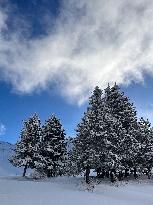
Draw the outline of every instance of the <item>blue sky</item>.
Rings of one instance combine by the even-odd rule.
[[[67,135],[69,135],[74,136],[75,132],[74,129],[79,121],[80,117],[83,113],[86,106],[84,104],[80,107],[77,106],[72,104],[67,103],[63,98],[55,94],[51,94],[47,92],[43,92],[35,94],[27,95],[20,95],[13,93],[11,87],[6,84],[2,83],[0,86],[1,97],[0,104],[1,110],[0,108],[1,123],[3,123],[6,127],[6,131],[5,135],[1,135],[1,140],[5,140],[11,142],[15,142],[15,141],[19,136],[20,130],[22,126],[22,120],[26,119],[34,113],[37,112],[39,115],[43,124],[46,118],[47,119],[54,113],[60,118],[64,128],[66,131]]]
[[[76,126],[87,107],[87,100],[93,88],[97,85],[104,89],[108,83],[112,84],[117,81],[121,88],[134,104],[138,111],[138,116],[143,116],[153,122],[153,97],[152,93],[153,83],[153,43],[152,32],[150,32],[153,28],[153,14],[152,9],[153,3],[151,0],[117,1],[96,0],[95,2],[88,0],[2,0],[0,3],[0,92],[1,96],[0,101],[0,139],[14,143],[18,139],[23,120],[35,112],[38,113],[43,123],[53,112],[60,118],[67,135],[74,136]]]

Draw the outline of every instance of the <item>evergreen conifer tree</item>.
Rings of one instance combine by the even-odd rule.
[[[36,167],[38,151],[38,145],[40,141],[40,131],[41,133],[40,124],[40,120],[37,114],[35,114],[26,121],[24,121],[24,125],[22,130],[21,131],[20,139],[16,144],[15,153],[10,160],[10,161],[14,166],[19,167],[24,167],[23,177],[24,176],[25,176],[27,168],[31,168],[32,169]]]
[[[138,143],[139,146],[137,147],[139,148],[137,154],[137,163],[140,169],[147,169],[147,171],[148,177],[150,173],[153,165],[153,131],[150,123],[147,118],[147,120],[144,120],[141,116],[139,123],[138,121],[138,133],[137,137]]]
[[[95,169],[99,167],[105,155],[104,152],[105,152],[104,147],[105,143],[103,138],[105,130],[103,128],[103,106],[102,95],[102,91],[98,86],[94,89],[93,93],[89,99],[89,105],[86,112],[85,112],[83,117],[81,121],[78,125],[76,130],[77,134],[77,136],[74,142],[74,151],[76,158],[78,162],[78,169],[81,171],[86,170],[86,180],[87,184],[89,181],[89,177],[90,169]]]
[[[115,85],[111,87],[108,85],[109,86],[105,89],[106,101],[107,105],[109,106],[114,117],[120,120],[124,128],[128,131],[130,130],[131,126],[136,124],[137,122],[136,112],[135,108],[132,103],[131,104],[129,98],[125,96],[123,92],[121,92],[119,87],[115,82]]]
[[[45,172],[48,177],[55,176],[59,175],[64,174],[64,170],[66,161],[66,151],[65,134],[61,124],[58,118],[54,115],[52,115],[45,123],[42,128],[42,136],[40,149],[39,154],[39,158],[38,169],[43,170],[41,171]]]
[[[116,84],[112,87],[108,86],[105,90],[106,102],[107,106],[110,108],[112,116],[117,119],[124,134],[123,136],[122,134],[122,139],[118,140],[122,143],[122,147],[124,147],[122,154],[120,153],[120,157],[122,155],[122,166],[126,167],[131,168],[135,166],[137,147],[137,138],[136,140],[137,132],[137,120],[135,108],[134,108],[132,103],[130,103],[129,98],[125,96],[123,92],[121,92],[117,84]]]

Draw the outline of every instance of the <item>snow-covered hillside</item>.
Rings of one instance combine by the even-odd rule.
[[[56,205],[153,205],[153,185],[150,181],[140,182],[142,181],[129,182],[128,184],[122,183],[124,184],[118,186],[107,183],[103,183],[96,186],[93,191],[85,191],[86,187],[81,183],[81,179],[70,177],[65,177],[57,178],[46,181],[34,181],[26,179],[14,177],[15,178],[0,178],[0,204],[5,205],[38,205],[51,205],[49,204]]]
[[[98,205],[153,205],[153,180],[142,179],[118,182],[113,184],[109,181],[105,180],[98,184],[93,183],[88,187],[84,182],[83,178],[75,177],[60,177],[48,179],[35,180],[30,178],[24,178],[15,175],[21,175],[22,169],[15,168],[9,163],[8,159],[13,153],[14,145],[4,142],[0,142],[0,204],[5,205],[28,205],[51,205],[49,204],[58,205]]]
[[[16,168],[11,165],[8,160],[11,156],[13,153],[14,147],[15,146],[11,144],[6,142],[0,141],[0,176],[18,175],[21,174],[21,169]]]

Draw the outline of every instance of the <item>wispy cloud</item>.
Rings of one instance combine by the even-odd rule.
[[[82,103],[87,97],[91,89],[96,85],[103,87],[109,82],[112,83],[116,82],[120,84],[128,84],[134,81],[143,81],[143,73],[148,72],[151,76],[153,73],[153,0],[136,0],[132,1],[122,0],[97,0],[93,1],[87,0],[67,0],[62,6],[60,13],[53,31],[42,38],[27,40],[21,37],[19,31],[10,35],[6,22],[7,16],[7,12],[0,11],[0,69],[1,79],[10,82],[17,91],[25,93],[29,93],[39,89],[47,89],[51,84],[56,84],[61,95],[65,96],[71,101]]]
[[[3,135],[5,135],[6,129],[5,125],[1,123],[0,124],[0,136]]]

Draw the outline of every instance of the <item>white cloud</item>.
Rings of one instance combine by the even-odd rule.
[[[56,84],[61,95],[65,96],[71,101],[82,103],[86,98],[90,90],[96,85],[103,87],[108,83],[130,84],[133,81],[143,81],[143,73],[148,72],[151,76],[153,73],[153,0],[135,0],[131,1],[123,0],[94,0],[72,0],[74,1],[66,0],[62,8],[53,32],[40,39],[26,40],[21,40],[19,33],[14,33],[7,40],[1,32],[0,37],[0,70],[2,79],[10,82],[16,90],[25,93],[30,93],[39,89],[47,89],[52,84]],[[5,20],[7,15],[0,11],[0,31],[6,28]]]
[[[6,129],[5,125],[1,123],[0,124],[0,136],[3,135],[5,135]]]

